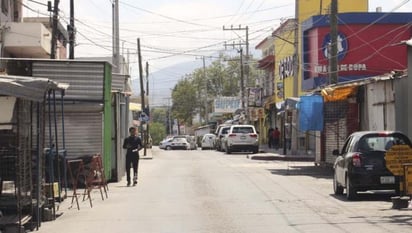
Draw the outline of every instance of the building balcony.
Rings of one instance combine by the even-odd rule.
[[[257,67],[258,69],[267,70],[273,70],[274,68],[274,61],[275,57],[272,55],[268,55],[258,61],[258,65]]]
[[[7,56],[11,57],[24,58],[49,58],[51,51],[51,32],[41,23],[36,23],[8,23],[4,25],[3,40],[3,57]]]

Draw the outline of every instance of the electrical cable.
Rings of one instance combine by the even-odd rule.
[[[165,15],[161,14],[145,9],[135,6],[132,5],[127,3],[121,2],[120,3],[134,9],[148,13],[154,15],[164,18],[181,23],[197,26],[205,27],[210,28],[215,28],[215,27],[208,25],[206,25],[195,23],[192,22],[179,19]]]

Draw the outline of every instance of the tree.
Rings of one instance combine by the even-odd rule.
[[[173,107],[172,108],[174,118],[178,119],[179,123],[184,123],[190,126],[192,125],[192,119],[198,112],[204,120],[205,119],[206,111],[210,113],[213,106],[213,100],[219,96],[240,96],[240,80],[241,76],[240,67],[240,57],[238,56],[232,59],[228,59],[228,56],[220,55],[218,59],[214,61],[203,71],[203,67],[194,70],[191,74],[187,75],[180,81],[176,85],[172,92]],[[255,86],[255,81],[258,75],[255,67],[250,65],[249,73],[249,77],[248,81],[245,74],[245,88],[248,87]],[[251,58],[248,63],[253,64],[255,61]]]
[[[168,121],[167,115],[167,111],[168,111],[167,107],[163,107],[165,108],[156,108],[152,109],[151,113],[151,117],[150,117],[152,122],[155,122],[164,123]]]
[[[172,90],[172,98],[173,102],[172,107],[172,113],[174,118],[178,120],[178,124],[184,123],[191,127],[192,123],[192,119],[196,112],[196,109],[198,105],[197,91],[195,89],[189,76],[181,80],[180,80]]]
[[[153,141],[153,145],[159,145],[159,142],[165,138],[167,134],[166,135],[166,130],[165,125],[159,122],[152,122],[150,125],[150,133]]]

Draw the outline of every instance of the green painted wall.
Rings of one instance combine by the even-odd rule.
[[[104,112],[103,121],[104,119],[103,126],[103,160],[105,171],[105,175],[108,180],[112,178],[111,174],[112,146],[112,142],[111,138],[112,132],[112,117],[111,96],[111,92],[112,72],[112,68],[109,63],[105,63],[104,72]]]

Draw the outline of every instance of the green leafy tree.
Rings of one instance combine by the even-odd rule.
[[[172,92],[173,105],[172,109],[174,118],[178,119],[180,123],[191,125],[193,116],[197,113],[200,113],[203,118],[205,118],[206,108],[210,114],[213,106],[213,100],[219,96],[239,96],[240,90],[241,69],[240,68],[240,57],[238,56],[230,59],[226,56],[220,55],[218,59],[214,61],[204,69],[203,67],[194,70],[191,74],[187,75],[180,81],[176,85]],[[246,70],[244,66],[244,83],[245,87],[255,86],[255,81],[258,75],[256,68],[252,65],[250,65],[249,74],[249,78],[247,79]],[[252,58],[249,62],[249,64],[254,64],[255,62]]]
[[[172,100],[173,98],[172,111],[173,117],[178,120],[178,124],[185,124],[191,127],[192,123],[192,119],[196,112],[196,108],[198,107],[198,98],[197,92],[189,75],[187,77],[179,81],[173,89],[172,92]]]
[[[150,118],[152,122],[156,122],[163,123],[167,122],[167,111],[168,111],[167,107],[163,107],[165,108],[156,108],[152,109]]]
[[[166,136],[166,129],[164,124],[159,122],[152,122],[150,125],[150,133],[152,137],[153,143],[153,145],[159,145],[159,142],[165,138]]]

